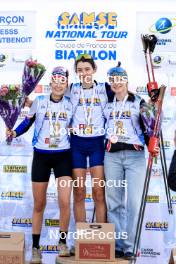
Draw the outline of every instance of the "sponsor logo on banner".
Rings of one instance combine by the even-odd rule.
[[[50,91],[50,86],[48,85],[37,85],[34,91],[36,93],[49,93]]]
[[[7,192],[2,192],[0,196],[1,200],[22,200],[24,196],[24,192],[9,191]]]
[[[92,202],[93,201],[92,194],[86,194],[85,202]]]
[[[160,251],[156,251],[152,248],[141,248],[139,254],[140,257],[149,257],[156,258],[156,257],[161,255],[161,252]]]
[[[159,63],[158,65],[162,64],[162,65],[165,69],[167,72],[166,64],[170,64],[168,60],[167,62],[167,57],[171,55],[165,52],[173,52],[173,55],[176,50],[176,40],[175,36],[176,30],[176,15],[173,9],[173,12],[166,12],[164,15],[163,12],[155,11],[157,12],[152,12],[148,11],[138,12],[137,17],[137,33],[141,35],[141,32],[145,34],[154,35],[157,37],[156,49],[158,54],[153,55],[159,56],[160,57],[156,58],[156,63],[160,62]],[[162,63],[162,55],[165,55],[164,56],[164,62]],[[171,60],[171,64],[173,62],[172,58]],[[159,52],[164,52],[163,54]],[[154,65],[157,66],[157,64]]]
[[[32,218],[13,218],[12,221],[12,226],[29,227],[33,226],[32,225]]]
[[[171,96],[176,96],[176,87],[171,87]]]
[[[6,54],[0,54],[0,63],[4,63],[8,57],[8,55]]]
[[[19,116],[18,115],[18,119],[22,119],[22,120],[27,116],[29,111],[25,110],[22,110]]]
[[[165,139],[164,144],[164,148],[166,149],[170,149],[171,147],[171,142],[170,141],[166,141]]]
[[[35,33],[35,12],[17,11],[1,11],[0,22],[1,31],[0,38],[0,48],[13,49],[13,48],[22,49],[22,48],[26,49],[30,49],[35,47],[35,41],[34,37]]]
[[[148,195],[146,201],[148,203],[159,203],[160,199],[159,195]]]
[[[17,147],[24,147],[30,144],[27,142],[26,143],[25,137],[21,136],[20,137],[14,138],[12,144],[12,145],[14,148]]]
[[[173,57],[174,56],[170,57],[169,58],[167,62],[170,66],[176,66],[176,57],[175,56]]]
[[[155,23],[150,26],[149,30],[150,32],[155,34],[158,33],[159,35],[157,43],[157,45],[164,46],[171,43],[172,41],[171,37],[168,37],[167,34],[171,32],[171,31],[176,25],[176,18],[171,19],[166,17],[162,17],[155,21]],[[162,39],[161,37],[162,35]]]
[[[148,95],[148,91],[146,86],[137,86],[136,91],[137,94],[140,95]]]
[[[157,56],[154,56],[153,61],[153,65],[155,69],[160,68],[162,63],[164,59],[164,57],[159,55],[155,55]]]
[[[60,223],[59,219],[45,219],[45,226],[54,227],[59,227],[59,223]]]
[[[54,192],[50,193],[52,192],[48,193],[47,194],[47,201],[57,201],[58,197],[56,193]]]
[[[58,253],[58,245],[40,245],[40,251],[43,253]]]
[[[147,222],[145,225],[145,230],[156,231],[168,231],[168,222]]]
[[[173,195],[171,198],[171,200],[172,204],[176,204],[176,195]]]
[[[171,121],[173,119],[170,117],[164,116],[162,120],[163,123],[167,123]]]
[[[170,19],[171,18],[161,17],[163,18],[159,18],[150,28],[150,31],[153,33],[167,34],[168,33],[176,26],[176,18]]]
[[[159,168],[152,168],[152,177],[161,177],[162,173],[162,170]]]
[[[25,165],[3,165],[3,172],[6,173],[27,173],[27,166]]]
[[[0,54],[0,67],[1,67],[5,66],[9,56],[6,54],[2,54],[4,53]]]
[[[117,21],[118,15],[114,12],[104,12],[98,13],[92,12],[88,13],[84,12],[79,13],[75,12],[71,13],[67,12],[64,12],[60,14],[59,13],[56,24],[56,28],[46,30],[45,37],[47,39],[54,39],[56,48],[55,53],[55,60],[66,60],[75,59],[79,55],[85,53],[89,54],[96,60],[107,60],[105,59],[116,61],[117,59],[117,46],[116,41],[119,39],[126,39],[128,36],[128,32],[120,29],[118,19]]]

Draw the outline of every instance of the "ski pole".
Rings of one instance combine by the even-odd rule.
[[[146,200],[148,192],[149,185],[150,181],[152,168],[153,162],[153,157],[152,153],[153,145],[154,144],[158,141],[160,126],[160,119],[162,107],[163,100],[166,88],[166,86],[162,85],[160,89],[160,92],[157,103],[158,103],[157,111],[156,116],[154,128],[153,135],[150,139],[149,145],[148,150],[149,148],[149,156],[146,174],[141,202],[141,204],[138,218],[137,227],[134,245],[133,251],[134,255],[134,263],[136,263],[137,251],[138,251],[141,233],[144,216],[146,204]]]
[[[135,258],[137,257],[137,253],[138,251],[140,238],[142,227],[144,216],[146,204],[146,200],[148,192],[149,185],[150,181],[151,174],[153,161],[153,158],[151,154],[149,154],[149,156],[147,168],[145,180],[144,185],[142,197],[141,201],[141,205],[140,207],[138,220],[137,224],[137,228],[135,238],[133,251],[134,257]]]
[[[168,186],[167,177],[167,167],[165,154],[163,138],[162,132],[161,130],[160,137],[160,146],[161,146],[160,150],[161,162],[163,173],[164,182],[165,186],[165,189],[167,201],[169,214],[173,214],[173,210],[172,206],[170,190]]]

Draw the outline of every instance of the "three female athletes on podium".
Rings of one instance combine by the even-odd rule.
[[[81,82],[68,85],[69,72],[63,67],[57,67],[53,69],[50,83],[51,91],[50,95],[42,95],[37,97],[32,104],[28,115],[14,131],[7,129],[7,135],[19,136],[26,132],[34,122],[32,177],[32,185],[34,204],[32,222],[32,236],[33,242],[31,263],[41,263],[41,254],[39,244],[44,211],[46,204],[46,194],[52,168],[57,182],[60,215],[60,227],[59,256],[70,256],[71,252],[66,243],[70,217],[70,202],[72,187],[72,181],[77,181],[77,187],[73,186],[74,202],[74,212],[75,222],[86,222],[86,212],[85,207],[86,189],[85,184],[87,167],[89,167],[92,180],[92,196],[95,204],[96,222],[102,223],[107,221],[115,224],[116,233],[127,232],[127,239],[116,239],[116,256],[129,258],[133,256],[133,247],[136,227],[145,176],[145,166],[144,145],[148,143],[147,129],[141,118],[141,109],[145,101],[128,90],[128,74],[119,64],[108,71],[108,83],[100,83],[94,80],[93,76],[97,69],[95,62],[89,54],[81,54],[76,58],[74,68]],[[66,183],[63,188],[61,183],[64,179]],[[155,151],[157,156],[158,151],[156,147]],[[106,187],[101,184],[103,180]]]

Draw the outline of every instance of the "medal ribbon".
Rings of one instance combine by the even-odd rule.
[[[117,119],[116,121],[116,119],[117,105],[117,101],[115,96],[114,95],[113,108],[113,114],[114,128],[114,133],[116,136],[116,128],[115,130],[116,126],[116,122],[118,122],[120,119],[124,109],[126,101],[127,101],[128,95],[128,93],[123,100],[122,103],[119,113],[119,115]]]
[[[53,112],[51,110],[51,103],[49,100],[48,106],[49,104],[48,108],[49,112],[49,118],[50,132],[50,136],[58,136],[58,131],[56,131],[56,125],[58,122],[59,117],[63,109],[63,98],[61,102],[62,103],[58,102],[60,103],[60,108],[58,104],[59,111],[57,113],[55,122],[53,122],[52,118],[53,114]],[[54,125],[52,124],[54,123]]]
[[[96,91],[96,89],[94,85],[93,87],[93,91],[91,99],[91,104],[90,102],[89,111],[86,105],[84,92],[82,86],[81,89],[81,95],[83,99],[83,107],[85,118],[86,124],[89,126],[91,123],[92,117],[93,107]]]

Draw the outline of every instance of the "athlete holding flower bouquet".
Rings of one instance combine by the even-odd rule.
[[[72,116],[72,106],[68,98],[64,96],[64,94],[68,86],[68,71],[62,67],[55,67],[52,72],[50,85],[51,89],[51,93],[48,95],[41,95],[35,99],[31,107],[28,115],[25,119],[14,131],[10,130],[7,131],[7,136],[17,137],[26,132],[34,122],[35,126],[33,141],[33,145],[34,149],[32,167],[32,186],[34,201],[34,205],[32,223],[32,235],[33,239],[32,258],[31,263],[42,263],[41,255],[39,245],[41,231],[44,211],[46,203],[46,194],[51,171],[53,169],[56,180],[57,178],[58,188],[58,199],[60,211],[60,231],[59,252],[59,256],[70,256],[70,252],[66,244],[66,240],[70,217],[70,200],[72,185],[69,183],[72,182],[72,170],[70,150],[70,144],[67,130]],[[64,189],[60,183],[62,180],[66,181]]]
[[[21,111],[21,108],[25,106],[27,101],[28,100],[26,96],[28,96],[34,89],[43,76],[46,70],[44,66],[36,61],[37,60],[34,61],[31,59],[25,62],[22,78],[22,85],[3,85],[0,89],[0,114],[6,125],[9,129],[13,128],[16,122]],[[8,144],[11,144],[12,139],[13,138],[9,136],[6,140]]]

